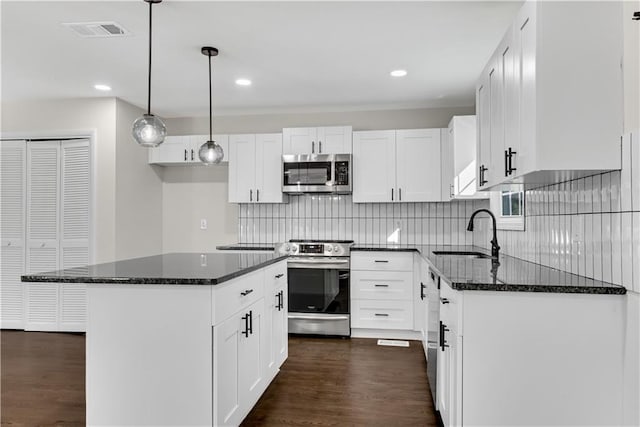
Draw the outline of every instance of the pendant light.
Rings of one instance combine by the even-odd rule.
[[[151,79],[152,57],[152,7],[154,3],[159,3],[163,0],[142,0],[149,4],[149,56],[148,79],[148,86],[147,113],[135,120],[133,124],[132,133],[136,142],[142,146],[151,147],[155,147],[161,144],[164,140],[166,136],[166,126],[160,118],[151,114]]]
[[[211,65],[211,56],[218,56],[218,48],[204,46],[201,50],[202,54],[209,57],[209,134],[209,140],[202,145],[199,150],[199,157],[202,162],[207,165],[216,164],[220,163],[224,156],[223,148],[213,140],[212,135],[213,118],[212,105],[212,88]]]

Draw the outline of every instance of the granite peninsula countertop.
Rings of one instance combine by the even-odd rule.
[[[24,275],[20,278],[25,282],[99,283],[106,284],[155,284],[178,285],[215,285],[246,274],[282,260],[287,257],[271,253],[171,253],[160,255],[130,259],[108,263],[35,274]]]
[[[605,294],[623,295],[627,290],[622,286],[596,280],[504,255],[500,255],[498,268],[492,271],[492,259],[488,258],[463,259],[459,257],[433,254],[433,251],[466,251],[479,252],[490,255],[490,251],[476,246],[442,246],[420,245],[374,245],[361,244],[351,247],[352,252],[363,251],[371,251],[418,252],[429,261],[438,273],[457,290],[473,290],[560,293]]]

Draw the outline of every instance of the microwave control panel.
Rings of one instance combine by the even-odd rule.
[[[335,161],[335,185],[349,185],[349,161]]]

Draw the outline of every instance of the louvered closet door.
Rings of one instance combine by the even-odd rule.
[[[59,269],[59,205],[60,143],[56,141],[30,142],[27,146],[27,240],[26,267],[27,273],[35,273],[51,271]],[[56,330],[58,314],[58,287],[49,283],[30,283],[26,288],[26,319],[25,330]]]
[[[23,309],[23,286],[20,280],[25,268],[25,203],[26,186],[26,141],[8,141],[0,143],[0,185],[1,189],[0,209],[1,237],[0,260],[0,327],[4,329],[20,329],[24,328]]]
[[[90,197],[89,140],[63,141],[61,147],[61,211],[60,268],[65,269],[74,268],[85,272],[89,261],[89,234],[90,226],[89,215]],[[86,284],[62,283],[60,287],[59,331],[84,331],[86,315]]]

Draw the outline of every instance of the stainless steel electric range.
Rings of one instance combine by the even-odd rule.
[[[323,335],[350,336],[350,251],[353,241],[337,240],[312,241],[308,240],[290,240],[289,242],[276,245],[276,253],[291,255],[288,261],[288,302],[289,306],[288,321],[289,333]]]

